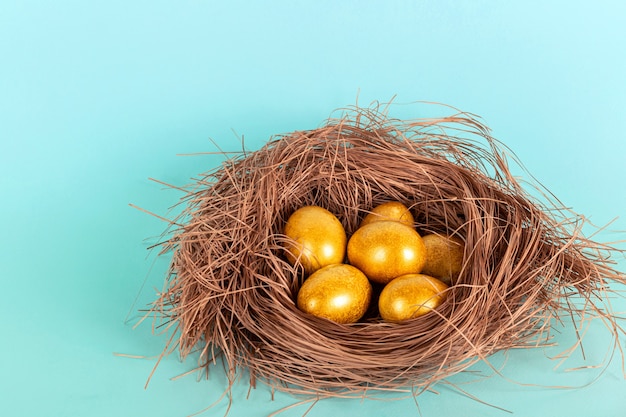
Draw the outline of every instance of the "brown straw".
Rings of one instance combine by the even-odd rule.
[[[258,379],[280,390],[317,396],[363,395],[371,389],[398,390],[408,386],[420,391],[502,349],[534,347],[547,343],[553,321],[570,316],[582,327],[583,315],[601,317],[613,335],[618,350],[620,328],[607,300],[613,283],[626,283],[626,276],[616,270],[611,257],[620,251],[616,247],[597,243],[582,236],[582,217],[560,207],[547,194],[533,198],[512,175],[507,164],[513,155],[490,135],[488,129],[473,115],[462,113],[442,118],[404,121],[389,118],[384,110],[349,108],[317,129],[276,136],[258,151],[236,155],[186,189],[184,214],[172,221],[172,237],[163,242],[163,251],[173,254],[169,277],[151,311],[172,335],[172,345],[163,354],[178,349],[183,358],[199,349],[201,369],[223,357],[231,385],[243,368],[249,371],[253,387]],[[455,234],[465,241],[465,267],[444,304],[433,313],[402,323],[385,323],[376,314],[375,309],[358,324],[338,324],[302,313],[295,305],[296,292],[303,278],[301,268],[289,266],[281,249],[286,239],[281,230],[292,211],[306,205],[319,205],[337,215],[350,236],[369,209],[385,201],[399,201],[411,208],[419,232]]]

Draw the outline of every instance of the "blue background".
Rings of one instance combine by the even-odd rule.
[[[472,1],[310,1],[27,1],[0,2],[0,277],[1,281],[0,412],[3,416],[120,416],[181,417],[201,410],[219,398],[226,382],[220,368],[213,369],[209,380],[198,381],[195,374],[172,380],[195,367],[193,359],[181,362],[175,353],[163,359],[146,390],[144,385],[165,342],[165,335],[153,335],[150,321],[133,328],[145,306],[162,286],[168,260],[146,250],[166,228],[164,222],[128,204],[165,216],[182,195],[148,179],[181,185],[220,162],[211,155],[185,156],[178,155],[216,151],[212,139],[226,150],[239,150],[238,136],[244,135],[248,149],[257,149],[273,134],[317,127],[338,107],[377,100],[405,103],[421,100],[442,102],[482,116],[495,136],[507,144],[524,163],[527,169],[565,204],[600,226],[619,218],[595,238],[604,241],[624,239],[625,217],[626,89],[626,7],[619,1]],[[619,416],[626,407],[626,383],[618,354],[604,372],[593,369],[567,372],[568,368],[602,363],[611,340],[602,322],[593,322],[584,341],[586,360],[578,350],[560,367],[550,358],[576,341],[569,326],[555,335],[559,348],[523,350],[493,356],[494,364],[504,364],[503,375],[461,385],[467,396],[444,384],[416,399],[423,416],[508,416],[512,416]],[[332,415],[375,416],[418,415],[417,403],[410,398],[396,401],[330,399],[316,404],[309,417]],[[231,416],[264,416],[299,400],[277,392],[275,400],[263,385],[249,393],[245,377],[234,387]],[[422,117],[428,112],[423,106],[397,106],[396,117]],[[204,415],[223,415],[229,403],[225,399]],[[284,416],[301,416],[308,405],[285,411]],[[614,299],[614,310],[626,311],[624,299]],[[540,385],[575,385],[575,389],[544,388]],[[458,384],[474,377],[470,374],[451,378]],[[624,258],[617,258],[621,271],[626,269]],[[114,353],[143,356],[134,360]],[[479,364],[471,370],[490,372]]]

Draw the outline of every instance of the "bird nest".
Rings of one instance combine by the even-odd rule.
[[[625,275],[615,269],[612,255],[619,249],[592,241],[582,236],[580,216],[559,207],[553,198],[539,195],[540,187],[532,187],[533,197],[511,173],[508,163],[514,158],[502,143],[497,142],[477,117],[463,113],[433,119],[399,120],[390,118],[385,110],[356,108],[347,109],[318,128],[273,137],[260,150],[238,153],[185,189],[184,212],[172,222],[172,233],[161,245],[173,257],[165,287],[151,307],[173,333],[168,352],[178,350],[183,357],[199,351],[199,367],[208,369],[218,356],[223,359],[231,385],[242,370],[248,370],[252,387],[258,379],[280,390],[321,396],[360,394],[375,389],[394,390],[409,386],[424,389],[499,350],[540,346],[549,340],[551,327],[562,315],[580,317],[585,313],[605,318],[616,339],[619,327],[606,301],[610,283],[625,283]],[[298,208],[313,204],[327,209],[340,220],[349,238],[372,207],[388,201],[399,201],[411,209],[418,232],[457,235],[465,242],[464,264],[444,303],[427,315],[397,323],[384,322],[372,308],[358,323],[340,324],[301,312],[296,305],[297,292],[304,279],[302,265],[288,263],[283,249],[288,238],[282,233],[287,218]]]

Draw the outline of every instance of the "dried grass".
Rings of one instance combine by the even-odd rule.
[[[620,328],[607,300],[613,283],[626,283],[626,276],[614,269],[615,247],[594,242],[582,236],[583,217],[562,208],[551,195],[531,196],[511,173],[507,163],[515,158],[504,145],[496,141],[476,116],[463,113],[437,119],[394,120],[382,109],[349,108],[317,129],[276,136],[258,151],[236,155],[185,189],[183,215],[172,221],[173,235],[163,243],[163,251],[173,253],[170,275],[151,311],[172,334],[172,344],[165,351],[178,350],[183,358],[199,349],[201,368],[207,368],[221,355],[232,385],[241,369],[248,369],[253,387],[258,379],[280,390],[316,396],[362,395],[370,390],[397,390],[409,386],[418,392],[499,350],[539,346],[547,342],[555,319],[593,315],[603,318],[618,344]],[[302,268],[290,266],[280,251],[287,237],[280,233],[287,218],[298,207],[315,204],[327,208],[340,219],[349,236],[372,206],[395,199],[411,207],[418,231],[454,234],[465,240],[465,265],[456,285],[451,288],[447,301],[435,312],[404,323],[385,323],[373,314],[357,324],[338,324],[306,315],[295,307],[296,292],[302,279]]]

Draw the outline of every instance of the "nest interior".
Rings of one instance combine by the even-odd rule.
[[[171,273],[151,310],[166,322],[182,358],[199,350],[199,366],[206,369],[221,355],[231,382],[242,368],[249,370],[252,386],[258,378],[277,388],[298,393],[336,395],[375,389],[391,390],[408,386],[425,388],[499,350],[542,345],[549,337],[552,321],[564,312],[567,316],[589,310],[608,319],[614,332],[618,332],[613,314],[603,302],[611,282],[625,283],[625,275],[615,270],[609,256],[617,249],[583,238],[577,216],[530,196],[509,170],[510,155],[476,116],[461,113],[437,119],[397,120],[376,109],[351,108],[316,129],[275,136],[260,149],[230,158],[186,189],[185,208],[163,250],[172,253]],[[283,253],[283,226],[291,213],[304,205],[319,205],[337,215],[349,237],[369,210],[385,201],[399,201],[411,208],[418,232],[454,234],[465,240],[464,268],[443,305],[427,315],[401,323],[386,323],[374,314],[355,324],[339,324],[307,315],[296,308],[295,297],[303,278],[302,267],[289,265]]]

